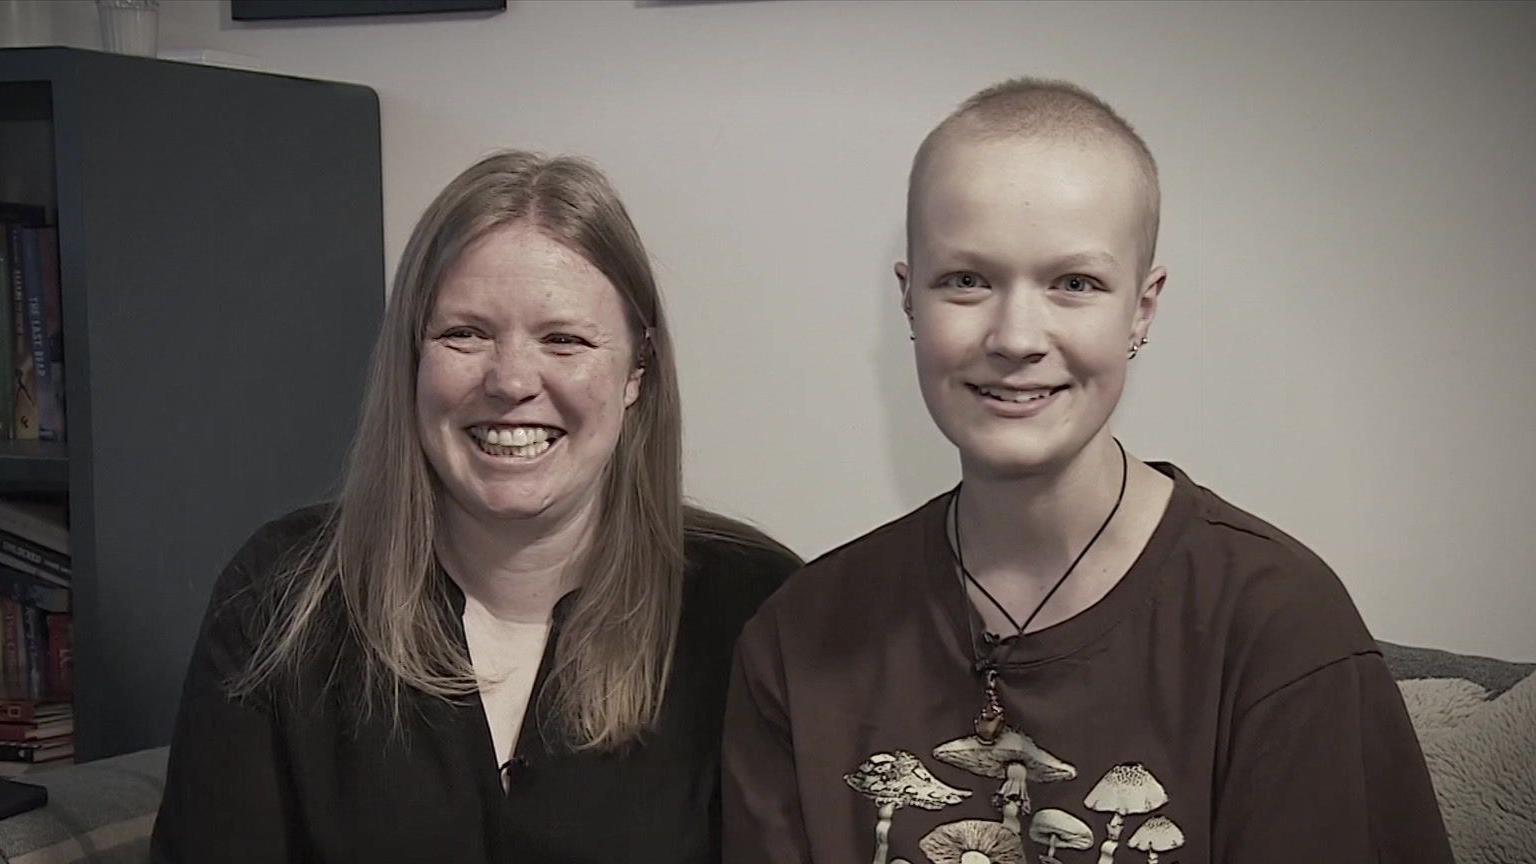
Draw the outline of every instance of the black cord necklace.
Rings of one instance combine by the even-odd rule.
[[[985,744],[993,743],[1006,724],[997,686],[1000,667],[1021,639],[1026,629],[1101,537],[1117,513],[1123,501],[1128,481],[1128,458],[1124,447],[1117,439],[1113,439],[1119,449],[1122,463],[1122,478],[1115,503],[1093,536],[1022,623],[1018,622],[1001,602],[996,599],[974,576],[965,565],[960,530],[959,505],[962,483],[953,491],[949,509],[955,541],[951,550],[953,559],[961,575],[960,584],[963,598],[967,593],[967,584],[974,586],[1005,618],[1016,629],[1012,642],[1002,639],[994,641],[990,633],[984,634],[992,649],[990,655],[984,658],[976,656],[976,636],[969,609],[965,615],[975,671],[983,676],[984,687],[983,704],[974,721],[976,737]]]

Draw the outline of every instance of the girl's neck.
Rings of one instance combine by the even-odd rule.
[[[1137,476],[1128,457],[1123,470],[1120,448],[1106,430],[1063,466],[1034,475],[1001,477],[986,472],[966,470],[955,515],[967,565],[974,570],[996,570],[1054,580],[1089,541],[1115,506],[1125,469],[1128,499]]]

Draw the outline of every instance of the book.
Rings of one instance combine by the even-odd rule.
[[[69,580],[56,574],[49,570],[2,551],[0,551],[0,567],[6,567],[59,587],[69,587]]]
[[[24,677],[22,683],[29,698],[38,699],[43,697],[48,658],[44,613],[36,607],[21,605],[22,643]]]
[[[50,739],[72,734],[74,730],[73,716],[69,716],[41,723],[0,723],[0,741],[23,742]]]
[[[67,582],[72,574],[70,557],[23,537],[0,529],[0,551],[54,574]]]
[[[7,439],[12,438],[12,426],[14,418],[14,388],[10,385],[13,365],[10,326],[10,306],[8,299],[11,295],[11,256],[8,224],[0,220],[0,298],[6,298],[6,302],[0,302],[0,382],[6,382],[4,386],[0,386],[0,438]]]
[[[36,763],[74,755],[73,736],[66,736],[62,738],[36,742],[0,742],[0,760]]]
[[[13,399],[12,438],[34,441],[38,436],[37,422],[38,412],[35,391],[35,374],[26,323],[26,274],[24,268],[26,227],[11,223],[6,226],[10,257],[11,275],[10,296]]]
[[[45,309],[46,273],[44,262],[57,243],[50,247],[50,238],[56,238],[50,228],[26,228],[23,232],[24,311],[27,348],[29,355],[31,393],[36,407],[36,437],[41,440],[56,440],[57,429],[56,406],[51,404],[52,382],[47,346]]]
[[[0,596],[0,698],[13,699],[28,699],[23,687],[24,677],[20,641],[20,605],[13,599]]]
[[[49,699],[69,700],[73,694],[72,621],[71,614],[52,614],[47,616],[45,626],[47,631],[48,661],[45,689]]]
[[[73,717],[73,707],[69,702],[6,698],[0,700],[0,722],[13,722],[40,723],[66,716]]]
[[[68,589],[41,579],[31,574],[0,564],[0,597],[6,597],[25,606],[34,606],[48,613],[65,613],[69,611],[71,597]]]
[[[32,541],[65,556],[69,555],[69,545],[67,511],[62,504],[51,504],[16,498],[0,498],[0,530]]]
[[[59,251],[57,227],[32,228],[36,237],[39,270],[37,324],[28,323],[34,333],[34,362],[37,368],[37,393],[39,412],[38,437],[43,440],[66,441],[66,424],[64,378],[64,363]],[[29,310],[34,303],[29,295]]]

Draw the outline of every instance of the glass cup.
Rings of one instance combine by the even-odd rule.
[[[96,0],[100,25],[103,50],[123,54],[152,57],[157,54],[157,32],[159,0]]]

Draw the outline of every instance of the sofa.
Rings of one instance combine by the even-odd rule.
[[[1536,664],[1511,662],[1380,642],[1387,663],[1401,689],[1431,773],[1458,864],[1531,864],[1536,861],[1536,674]],[[163,785],[167,748],[158,748],[20,778],[49,788],[50,802],[42,809],[0,821],[0,860],[13,864],[73,864],[79,862],[142,864],[148,860],[149,837]]]

